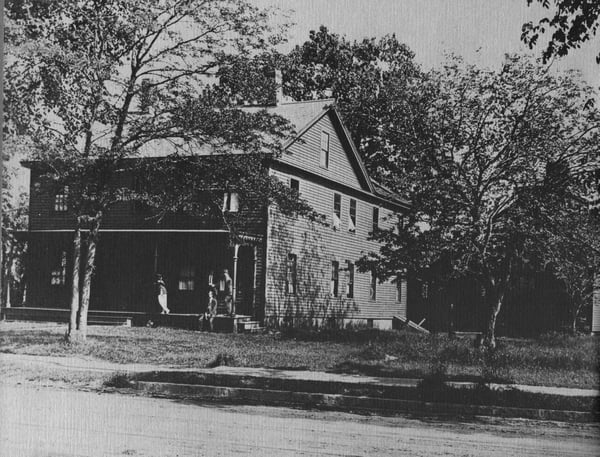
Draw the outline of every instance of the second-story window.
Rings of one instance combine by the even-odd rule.
[[[239,212],[239,194],[231,192],[224,193],[223,210],[225,212]]]
[[[332,261],[331,268],[330,294],[333,298],[338,296],[339,284],[339,262],[336,261]]]
[[[378,229],[379,225],[379,208],[377,207],[373,207],[372,220],[372,231],[374,232]]]
[[[354,199],[350,199],[349,212],[348,229],[351,233],[356,231],[356,200]]]
[[[329,134],[323,130],[321,133],[321,139],[320,162],[320,166],[324,168],[328,168],[329,164],[330,139]]]
[[[66,212],[68,209],[68,187],[66,186],[60,190],[55,196],[54,201],[54,212]]]
[[[353,298],[354,292],[354,265],[351,261],[347,261],[347,267],[346,290],[346,297],[349,298]]]
[[[299,180],[294,178],[290,178],[290,188],[299,192]]]
[[[334,194],[334,200],[332,220],[332,225],[335,231],[340,229],[341,213],[341,195],[339,194]]]

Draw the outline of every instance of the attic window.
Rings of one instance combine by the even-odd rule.
[[[328,132],[322,131],[321,134],[321,141],[320,162],[320,166],[324,168],[328,168],[329,164],[329,157],[330,137]]]

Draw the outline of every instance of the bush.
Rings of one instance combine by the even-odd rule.
[[[229,354],[225,353],[219,353],[216,357],[214,361],[209,363],[207,366],[208,368],[212,368],[220,366],[236,366],[237,364],[235,357]]]
[[[510,355],[499,349],[481,349],[481,363],[480,367],[481,383],[512,383],[514,382],[510,372],[511,360]]]

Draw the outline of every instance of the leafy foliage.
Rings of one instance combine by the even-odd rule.
[[[457,58],[451,59],[442,71],[432,73],[429,79],[436,96],[431,98],[424,130],[415,132],[414,143],[417,147],[411,154],[400,154],[395,158],[397,170],[395,188],[409,196],[414,205],[404,228],[377,233],[375,237],[384,243],[382,250],[362,260],[362,269],[377,268],[381,276],[390,276],[404,269],[423,272],[434,266],[449,279],[465,275],[477,278],[486,288],[486,305],[490,310],[488,338],[492,343],[496,317],[500,309],[511,274],[517,262],[534,258],[546,248],[546,237],[535,229],[536,207],[542,202],[550,204],[542,192],[547,164],[561,162],[573,169],[598,157],[600,118],[598,111],[587,103],[591,89],[579,84],[573,74],[552,77],[545,68],[520,57],[507,57],[501,70],[496,72],[467,65]],[[565,192],[556,187],[560,198],[553,200],[552,210],[570,208]]]
[[[578,48],[585,42],[592,39],[598,31],[600,24],[600,3],[593,0],[553,0],[527,0],[527,4],[531,5],[535,1],[544,7],[549,10],[552,2],[556,8],[552,16],[543,18],[535,26],[531,21],[523,25],[521,39],[532,48],[536,45],[540,36],[547,32],[552,32],[547,45],[542,54],[545,63],[555,56],[566,56],[570,50]],[[596,57],[596,62],[600,65],[600,52]]]

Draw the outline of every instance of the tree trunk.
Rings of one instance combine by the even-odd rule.
[[[497,291],[490,299],[489,310],[489,314],[486,328],[482,342],[483,347],[490,349],[496,349],[495,329],[498,315],[501,309],[503,303],[505,291],[503,286],[502,289]]]
[[[90,230],[87,242],[87,247],[84,271],[84,276],[82,285],[80,306],[79,315],[79,324],[78,329],[82,339],[85,340],[87,336],[87,322],[92,278],[95,265],[95,257],[101,217],[101,213],[92,219]]]
[[[78,223],[75,233],[73,243],[73,261],[71,293],[70,316],[69,326],[66,337],[67,341],[73,341],[78,339],[77,330],[78,330],[77,319],[80,301],[79,288],[81,249],[81,230]]]
[[[574,336],[577,332],[577,321],[580,311],[582,307],[582,304],[578,304],[574,306],[573,306],[571,310],[571,318],[570,333]]]

